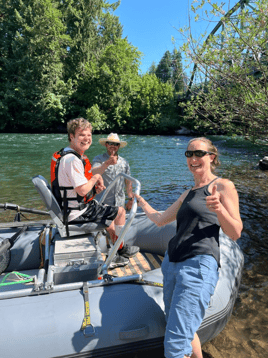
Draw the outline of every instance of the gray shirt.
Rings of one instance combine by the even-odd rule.
[[[129,164],[125,159],[120,156],[118,156],[117,164],[109,166],[102,175],[103,181],[104,179],[104,184],[107,188],[108,186],[114,179],[119,173],[124,173],[130,176],[130,168]],[[104,202],[106,204],[116,206],[120,206],[125,207],[125,190],[124,192],[125,184],[125,178],[121,177],[117,182],[115,186],[111,189]],[[110,158],[107,152],[97,156],[93,159],[92,166],[93,168],[102,165],[106,160]],[[104,193],[104,191],[99,194],[95,196],[96,200],[100,200],[100,199]]]

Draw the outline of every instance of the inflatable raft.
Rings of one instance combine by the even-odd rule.
[[[165,330],[165,317],[164,313],[161,263],[169,241],[175,233],[175,222],[159,228],[142,213],[137,213],[124,237],[126,243],[139,246],[140,251],[127,266],[110,270],[105,265],[107,248],[105,236],[103,232],[89,234],[85,237],[75,236],[67,238],[62,238],[54,222],[16,223],[0,224],[0,248],[9,240],[13,245],[9,251],[9,257],[0,254],[2,268],[6,261],[7,268],[0,274],[0,336],[1,358],[7,358],[92,357],[109,357],[162,347]],[[221,232],[220,237],[221,268],[219,281],[198,333],[202,344],[217,336],[224,328],[232,312],[239,287],[243,265],[243,255],[238,245]]]

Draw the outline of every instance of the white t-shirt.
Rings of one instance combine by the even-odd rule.
[[[88,181],[84,174],[84,166],[81,160],[74,154],[71,153],[64,156],[60,161],[58,173],[58,178],[59,186],[71,187],[75,188],[82,185],[87,183]],[[72,221],[81,215],[85,212],[87,208],[82,209],[84,210],[71,210],[70,215],[69,213],[68,221]],[[77,194],[75,190],[67,190],[67,198],[76,198]],[[77,200],[67,202],[69,207],[78,207],[79,204]],[[65,152],[72,149],[68,147],[64,149]],[[61,190],[61,194],[63,198],[63,190]]]

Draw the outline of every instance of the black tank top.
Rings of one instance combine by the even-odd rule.
[[[170,241],[168,247],[168,253],[170,262],[180,262],[192,257],[205,254],[214,256],[220,267],[219,236],[220,225],[216,213],[210,211],[206,206],[206,197],[212,194],[208,190],[208,186],[217,178],[205,186],[197,189],[190,190],[177,213],[177,231],[175,236]]]

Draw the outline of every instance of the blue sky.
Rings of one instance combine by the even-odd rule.
[[[176,41],[175,45],[177,49],[182,45],[184,40],[178,30],[180,28],[189,25],[189,11],[192,1],[184,0],[121,0],[121,4],[115,12],[115,15],[119,16],[119,20],[123,27],[123,37],[127,37],[129,42],[144,54],[140,68],[141,72],[144,73],[149,69],[153,61],[158,64],[165,52],[168,50],[172,52],[174,48],[172,41],[172,36]],[[191,20],[193,33],[197,36],[208,28],[208,22],[204,21],[195,22]],[[239,0],[226,0],[225,10],[231,7]],[[218,20],[210,24],[211,30],[217,23]]]

